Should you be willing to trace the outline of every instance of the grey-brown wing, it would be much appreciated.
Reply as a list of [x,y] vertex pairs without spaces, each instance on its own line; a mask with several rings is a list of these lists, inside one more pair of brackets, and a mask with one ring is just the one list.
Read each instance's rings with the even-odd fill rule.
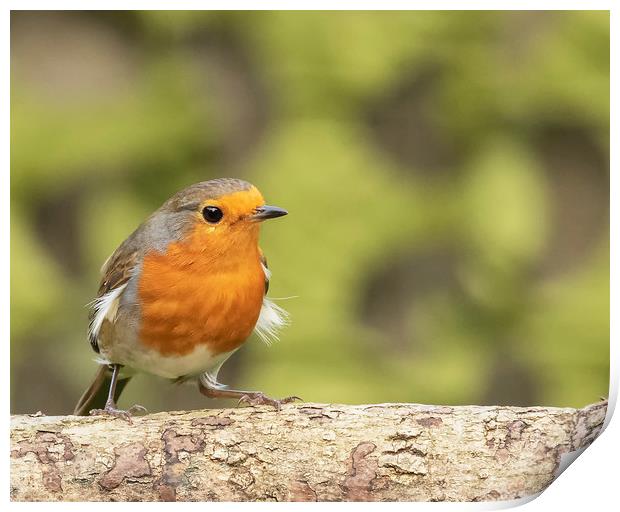
[[259,255],[262,266],[263,265],[265,273],[265,296],[269,290],[270,272],[268,268],[267,260],[262,250],[262,249],[259,248]]
[[138,261],[138,252],[136,248],[130,247],[125,247],[123,243],[111,256],[102,269],[102,277],[97,295],[98,298],[121,286],[127,282],[131,276],[134,269]]
[[139,253],[136,245],[130,236],[108,259],[101,268],[102,276],[97,295],[89,314],[89,327],[88,331],[90,344],[95,352],[99,353],[99,348],[97,338],[101,321],[98,322],[98,315],[102,314],[101,309],[107,306],[106,299],[111,294],[125,285],[131,277],[134,269],[138,262]]

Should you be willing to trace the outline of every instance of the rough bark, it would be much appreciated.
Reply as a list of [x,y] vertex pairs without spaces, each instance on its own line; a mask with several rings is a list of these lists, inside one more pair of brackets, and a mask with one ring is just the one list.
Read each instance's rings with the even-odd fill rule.
[[604,401],[581,409],[534,407],[431,406],[408,404],[346,405],[298,404],[284,406],[280,412],[264,407],[161,413],[134,419],[133,426],[120,419],[92,417],[13,416],[11,423],[11,498],[16,501],[147,501],[151,500],[204,501],[336,501],[345,500],[378,501],[509,500],[533,494],[545,489],[555,477],[561,455],[587,446],[600,433],[608,404]]

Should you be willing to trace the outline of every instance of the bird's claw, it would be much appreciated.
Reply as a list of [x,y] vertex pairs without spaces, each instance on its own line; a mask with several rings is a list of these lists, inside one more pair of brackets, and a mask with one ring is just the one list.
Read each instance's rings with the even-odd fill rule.
[[126,421],[130,424],[133,424],[132,420],[132,416],[138,413],[146,413],[147,409],[140,405],[135,404],[127,410],[121,410],[115,407],[110,405],[106,405],[104,409],[93,409],[88,413],[92,416],[109,416],[122,419]]
[[237,406],[245,403],[251,406],[260,405],[269,405],[273,407],[277,410],[280,410],[282,405],[298,400],[301,401],[302,399],[296,396],[291,396],[280,399],[274,399],[267,396],[261,392],[245,393],[239,400]]
[[131,415],[141,414],[145,414],[149,412],[148,411],[144,406],[138,404],[134,404],[129,408],[127,412]]

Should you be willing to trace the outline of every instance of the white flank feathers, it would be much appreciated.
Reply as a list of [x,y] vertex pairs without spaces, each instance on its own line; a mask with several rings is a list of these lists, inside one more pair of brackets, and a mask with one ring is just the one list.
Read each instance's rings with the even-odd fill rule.
[[263,262],[261,260],[261,266],[265,275],[267,281],[269,281],[271,278],[271,272]]
[[209,389],[226,389],[228,386],[217,381],[217,377],[220,369],[224,363],[236,350],[235,348],[234,350],[214,357],[211,368],[201,374],[199,378],[203,385]]
[[117,313],[121,294],[127,285],[126,283],[112,290],[106,294],[96,299],[91,303],[91,307],[95,310],[95,315],[90,328],[90,337],[95,340],[98,336],[99,332],[104,320],[107,319],[111,322],[113,322]]
[[258,320],[254,330],[262,340],[268,345],[279,339],[278,334],[280,329],[289,324],[289,314],[282,308],[266,297],[264,297],[262,306]]

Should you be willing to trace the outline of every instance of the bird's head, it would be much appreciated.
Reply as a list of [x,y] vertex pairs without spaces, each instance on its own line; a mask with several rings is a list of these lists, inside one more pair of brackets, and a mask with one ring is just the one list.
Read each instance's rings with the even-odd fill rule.
[[219,247],[224,250],[237,245],[241,247],[248,243],[257,243],[260,223],[265,220],[285,216],[288,212],[282,208],[266,205],[263,196],[255,186],[243,180],[230,178],[221,178],[194,184],[180,191],[168,200],[155,214],[164,216],[167,231],[176,235],[179,239],[191,236],[194,240],[212,247]]

